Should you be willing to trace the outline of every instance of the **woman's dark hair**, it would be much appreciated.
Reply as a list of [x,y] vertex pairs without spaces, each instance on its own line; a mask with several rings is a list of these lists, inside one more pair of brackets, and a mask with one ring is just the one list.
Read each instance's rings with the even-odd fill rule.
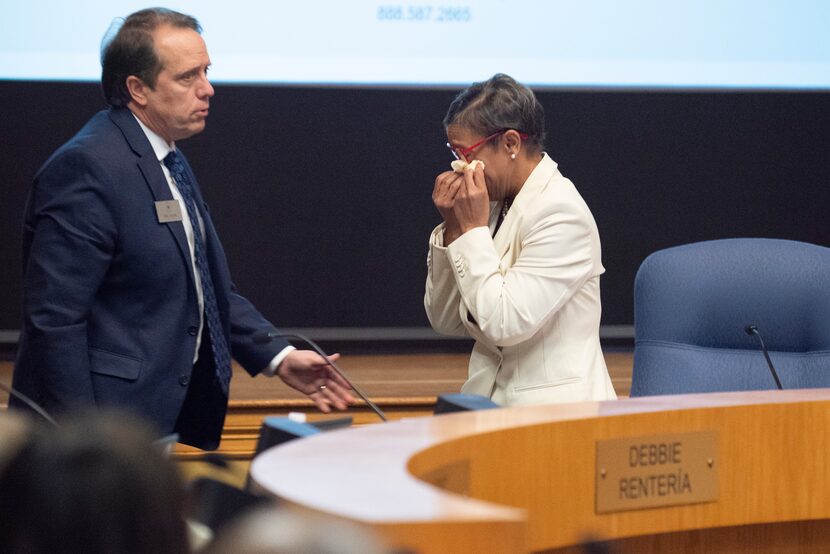
[[183,515],[184,492],[176,469],[153,443],[152,435],[142,426],[126,416],[103,411],[60,420],[60,426],[34,428],[16,456],[6,464],[0,474],[0,549],[11,554],[54,552],[101,554],[116,552],[125,554],[156,553],[184,553],[188,551],[187,535]]
[[131,97],[126,85],[126,79],[132,75],[138,77],[151,88],[155,87],[157,77],[162,67],[154,46],[152,33],[161,25],[167,25],[177,28],[189,28],[201,34],[201,27],[195,18],[166,8],[149,8],[133,13],[125,19],[115,35],[109,40],[109,31],[105,37],[101,57],[102,71],[101,81],[103,94],[108,104],[115,107],[126,106]]
[[459,93],[450,105],[443,122],[445,128],[451,125],[459,125],[485,137],[503,130],[513,129],[528,135],[525,143],[540,151],[544,149],[545,131],[544,110],[532,91],[506,74],[497,74],[486,81],[475,83]]

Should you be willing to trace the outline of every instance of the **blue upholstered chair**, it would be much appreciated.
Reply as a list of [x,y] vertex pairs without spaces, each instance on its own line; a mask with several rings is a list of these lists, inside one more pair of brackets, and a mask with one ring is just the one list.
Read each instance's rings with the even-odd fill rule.
[[830,248],[794,241],[770,239],[726,239],[684,245],[655,252],[642,263],[634,282],[635,346],[631,396],[723,391],[774,389],[776,385],[763,356],[757,336],[748,336],[744,329],[751,324],[756,325],[765,342],[784,389],[830,387]]

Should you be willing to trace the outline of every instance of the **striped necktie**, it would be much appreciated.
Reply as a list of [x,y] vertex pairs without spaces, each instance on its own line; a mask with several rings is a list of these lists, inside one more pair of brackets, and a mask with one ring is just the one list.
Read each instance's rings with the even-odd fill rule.
[[194,192],[192,183],[181,158],[176,151],[171,151],[164,159],[164,163],[170,172],[177,186],[182,197],[192,226],[194,239],[194,252],[196,265],[201,281],[204,300],[204,312],[210,337],[212,350],[214,357],[217,378],[225,395],[228,396],[231,373],[231,359],[225,335],[221,323],[214,287],[206,254],[206,249],[199,222],[198,212],[194,198]]

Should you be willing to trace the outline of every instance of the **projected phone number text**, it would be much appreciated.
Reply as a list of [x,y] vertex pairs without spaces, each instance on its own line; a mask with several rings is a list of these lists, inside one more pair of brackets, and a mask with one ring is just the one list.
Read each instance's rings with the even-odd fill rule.
[[436,6],[420,5],[382,5],[377,8],[377,19],[382,22],[469,22],[472,18],[471,8],[467,6]]

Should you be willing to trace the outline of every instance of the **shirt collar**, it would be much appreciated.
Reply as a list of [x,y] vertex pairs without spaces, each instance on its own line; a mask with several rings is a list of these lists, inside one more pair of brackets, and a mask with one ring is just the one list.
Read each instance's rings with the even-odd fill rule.
[[155,155],[159,161],[163,161],[164,159],[171,151],[175,150],[175,142],[171,145],[167,143],[164,139],[148,127],[133,113],[133,116],[136,120],[150,143]]

